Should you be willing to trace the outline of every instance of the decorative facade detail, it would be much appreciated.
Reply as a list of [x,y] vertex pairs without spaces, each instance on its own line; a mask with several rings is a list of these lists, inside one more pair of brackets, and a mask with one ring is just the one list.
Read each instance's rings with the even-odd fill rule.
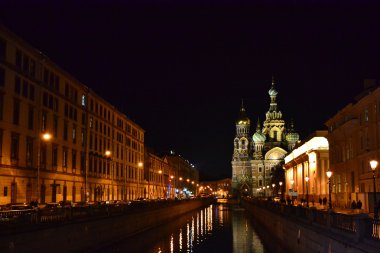
[[285,126],[285,121],[282,117],[282,112],[278,109],[277,100],[278,91],[275,88],[275,83],[272,79],[272,84],[268,93],[270,97],[270,104],[269,109],[266,113],[266,117],[262,127],[258,119],[255,132],[250,138],[250,120],[247,115],[243,103],[240,110],[240,114],[236,122],[236,136],[234,140],[234,148],[232,160],[232,190],[237,194],[251,195],[256,194],[258,188],[269,185],[274,167],[284,160],[285,155],[294,148],[299,139],[299,135],[295,132],[293,123],[292,121],[288,131]]

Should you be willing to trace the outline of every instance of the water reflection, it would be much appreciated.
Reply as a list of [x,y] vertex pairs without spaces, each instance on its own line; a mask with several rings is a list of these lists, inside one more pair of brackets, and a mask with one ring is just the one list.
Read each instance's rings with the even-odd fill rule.
[[220,253],[225,252],[231,253],[266,252],[262,243],[259,237],[251,225],[250,221],[246,216],[243,209],[225,204],[217,204],[185,215],[175,220],[157,228],[148,231],[113,245],[107,249],[103,249],[98,252],[133,252],[164,253],[168,252],[173,253],[188,252],[192,253],[205,252],[216,252]]

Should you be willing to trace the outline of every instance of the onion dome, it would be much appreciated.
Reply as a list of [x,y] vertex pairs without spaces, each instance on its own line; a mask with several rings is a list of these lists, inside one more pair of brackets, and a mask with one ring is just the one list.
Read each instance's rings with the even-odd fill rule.
[[265,142],[266,138],[266,137],[262,132],[260,128],[260,123],[258,119],[258,121],[256,131],[254,135],[253,134],[252,138],[255,143]]
[[248,125],[250,124],[250,120],[246,114],[246,111],[243,104],[243,100],[242,102],[242,106],[241,107],[239,116],[237,120],[236,119],[236,124],[239,125]]
[[286,139],[288,142],[292,142],[294,143],[298,141],[299,141],[299,134],[295,132],[294,128],[294,124],[292,120],[291,123],[289,131],[286,135]]
[[274,81],[274,77],[272,77],[272,85],[269,91],[268,90],[268,94],[272,97],[273,96],[277,96],[278,92],[275,88],[274,86],[275,82]]

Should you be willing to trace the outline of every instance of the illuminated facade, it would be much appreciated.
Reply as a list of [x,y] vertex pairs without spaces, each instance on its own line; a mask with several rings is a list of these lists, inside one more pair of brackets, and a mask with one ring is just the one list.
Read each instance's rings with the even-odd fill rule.
[[175,174],[174,170],[168,163],[167,158],[162,158],[156,155],[151,152],[146,152],[145,159],[145,178],[147,182],[144,197],[149,199],[170,198],[175,198]]
[[[284,166],[285,172],[285,195],[307,199],[306,198],[307,191],[309,195],[309,200],[311,203],[313,199],[317,203],[319,199],[324,197],[328,198],[328,180],[326,173],[329,168],[329,146],[327,138],[327,131],[317,131],[298,146],[289,154],[284,158],[285,162]],[[308,177],[308,183],[306,177]]]
[[198,187],[198,194],[202,195],[203,194],[207,194],[211,195],[211,194],[219,198],[228,198],[231,192],[231,178],[227,178],[225,179],[213,181],[205,181],[200,183]]
[[[40,203],[67,200],[75,202],[89,200],[134,199],[144,194],[143,170],[144,148],[144,130],[125,115],[55,64],[39,51],[0,26],[0,204],[26,202],[37,199]],[[42,133],[51,133],[51,139],[45,142],[41,137]]]
[[269,185],[271,178],[271,174],[276,166],[283,160],[288,151],[292,150],[299,139],[299,135],[294,130],[293,122],[287,130],[282,116],[282,112],[278,109],[277,100],[277,92],[274,81],[272,79],[272,85],[268,93],[270,97],[270,104],[269,109],[266,114],[266,118],[261,128],[259,120],[257,123],[256,132],[250,137],[250,120],[247,116],[243,103],[240,110],[240,115],[236,122],[236,136],[234,140],[234,148],[232,160],[232,187],[235,194],[241,193],[249,195],[256,194],[259,188]]
[[174,178],[170,178],[170,186],[175,188],[175,197],[186,197],[190,195],[195,195],[197,188],[197,184],[199,184],[199,172],[195,166],[185,159],[180,155],[176,155],[172,150],[169,155],[167,154],[161,158],[168,162],[169,166],[169,174]]
[[[373,211],[373,195],[374,189],[372,172],[369,163],[370,160],[374,159],[379,161],[380,157],[380,90],[372,80],[366,80],[363,93],[356,97],[356,103],[351,103],[346,106],[326,122],[329,131],[328,138],[330,146],[330,168],[333,173],[331,180],[332,182],[332,201],[334,205],[341,206],[347,206],[354,200],[356,201],[360,199],[363,204],[363,209]],[[377,193],[380,189],[379,174],[379,166],[376,170],[376,183]],[[379,193],[376,199],[380,199]]]

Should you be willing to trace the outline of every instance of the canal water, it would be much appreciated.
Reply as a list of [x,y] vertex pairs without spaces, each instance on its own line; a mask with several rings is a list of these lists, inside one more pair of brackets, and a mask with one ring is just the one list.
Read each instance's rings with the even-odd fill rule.
[[179,253],[183,252],[200,253],[216,252],[220,253],[224,252],[233,253],[249,253],[253,252],[260,253],[275,253],[264,246],[258,233],[259,229],[254,224],[253,220],[247,216],[245,210],[237,206],[225,204],[212,204],[210,206],[191,212],[163,225],[147,231],[100,250],[97,252],[121,252],[164,253]]

